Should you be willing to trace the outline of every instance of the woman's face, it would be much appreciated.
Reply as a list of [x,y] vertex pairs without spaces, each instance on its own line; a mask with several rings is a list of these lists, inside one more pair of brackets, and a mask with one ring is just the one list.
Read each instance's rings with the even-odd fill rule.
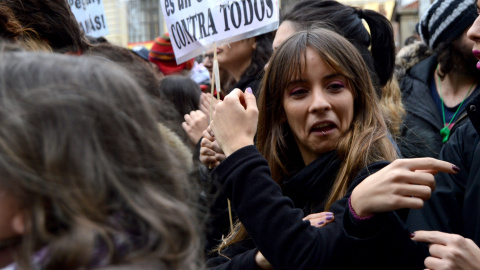
[[[296,31],[293,26],[292,22],[288,21],[285,21],[281,23],[276,32],[275,37],[272,43],[272,47],[273,51],[274,51],[288,38],[296,33]],[[264,67],[264,70],[266,70],[269,64],[269,62],[267,62]]]
[[293,134],[306,166],[322,154],[334,149],[337,143],[342,136],[349,128],[352,122],[354,110],[354,101],[353,92],[347,79],[330,68],[318,54],[312,48],[307,48],[306,53],[306,66],[305,73],[302,78],[294,78],[284,91],[283,102],[283,106],[287,121]]
[[250,39],[241,40],[233,43],[227,44],[222,45],[217,47],[217,59],[220,66],[226,69],[235,76],[238,73],[243,73],[246,68],[250,65],[253,52],[256,48],[256,42],[255,38],[248,38]]
[[[470,28],[467,33],[468,38],[472,40],[474,43],[473,50],[473,54],[474,54],[476,58],[480,60],[480,17],[477,17],[477,18],[473,24]],[[479,13],[480,9],[480,0],[476,2],[477,9],[477,13]],[[480,69],[480,61],[476,64],[477,69]]]
[[289,21],[285,21],[281,23],[276,32],[274,40],[273,39],[272,47],[274,51],[287,39],[291,36],[295,34],[296,32],[293,26],[293,23]]
[[210,76],[211,76],[213,68],[213,50],[209,50],[205,55],[205,57],[202,62],[204,66],[209,72]]

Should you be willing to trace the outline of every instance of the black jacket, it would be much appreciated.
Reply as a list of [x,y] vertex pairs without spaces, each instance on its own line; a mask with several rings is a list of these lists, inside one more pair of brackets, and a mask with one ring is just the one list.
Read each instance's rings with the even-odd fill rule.
[[[267,162],[254,146],[249,146],[236,151],[218,166],[212,173],[214,179],[223,185],[223,191],[231,201],[235,211],[258,248],[275,269],[383,269],[387,266],[391,269],[423,269],[423,258],[415,261],[419,267],[410,267],[413,260],[410,256],[407,261],[409,265],[405,268],[404,256],[398,263],[388,256],[392,250],[395,258],[399,258],[397,252],[401,252],[402,248],[413,243],[408,236],[409,232],[403,227],[396,214],[392,213],[377,216],[371,221],[373,230],[369,231],[364,229],[362,224],[356,224],[351,216],[348,206],[348,199],[353,189],[364,179],[389,164],[385,162],[374,163],[363,169],[353,181],[345,197],[334,203],[329,210],[335,214],[335,221],[322,228],[318,228],[311,226],[309,221],[301,221],[305,214],[302,209],[296,208],[293,201],[282,194],[281,188],[272,180]],[[231,258],[228,262],[212,269],[256,269],[254,259],[257,249],[251,249]],[[356,252],[365,246],[369,246],[372,242],[383,244],[389,244],[393,247],[374,246],[375,252]],[[392,230],[397,234],[393,237],[388,235],[391,231],[386,229],[384,224],[393,224]],[[324,164],[319,163],[317,170],[322,170]],[[327,170],[324,174],[317,174],[325,176],[329,174]],[[304,206],[308,206],[309,202],[304,202]],[[337,168],[332,172],[337,174]],[[384,219],[393,221],[388,223]],[[385,241],[386,233],[389,237]]]
[[243,75],[240,79],[228,92],[230,92],[234,89],[239,88],[243,93],[246,89],[246,88],[250,87],[257,98],[260,90],[261,76],[263,72],[261,72],[253,76],[250,76],[246,74]]
[[[406,115],[401,130],[401,135],[398,141],[398,144],[403,157],[407,158],[420,157],[431,157],[438,158],[440,152],[443,145],[440,131],[444,125],[441,113],[438,110],[432,97],[429,84],[437,65],[436,55],[433,55],[417,64],[410,69],[400,83],[400,88],[402,92],[402,98],[406,111]],[[452,136],[455,130],[467,122],[467,114],[463,108],[459,113],[456,121],[450,136]],[[470,95],[478,95],[478,90]]]
[[436,184],[436,188],[430,200],[426,202],[425,206],[419,210],[412,210],[409,215],[407,223],[408,227],[412,230],[436,230],[445,232],[458,234],[471,239],[480,247],[480,149],[480,97],[476,96],[466,107],[470,121],[466,124],[457,130],[451,138],[445,145],[440,155],[440,159],[450,162],[456,165],[460,168],[460,172],[456,174],[452,174],[440,173],[435,176]]

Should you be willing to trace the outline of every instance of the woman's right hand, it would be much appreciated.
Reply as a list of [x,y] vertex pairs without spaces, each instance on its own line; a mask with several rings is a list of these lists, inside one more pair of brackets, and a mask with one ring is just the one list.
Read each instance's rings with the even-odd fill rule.
[[396,160],[381,170],[371,175],[361,182],[353,191],[351,197],[351,205],[356,214],[361,217],[366,217],[376,213],[392,211],[404,208],[411,208],[418,209],[424,206],[424,201],[429,199],[432,191],[435,187],[434,175],[439,172],[454,173],[458,172],[459,168],[448,162],[439,160],[432,158],[418,158],[414,159],[400,159]]
[[223,101],[217,104],[209,127],[206,131],[213,132],[213,135],[227,157],[237,150],[245,146],[254,144],[254,138],[256,131],[258,120],[258,110],[255,97],[250,88],[247,88],[244,94],[240,89],[235,89],[226,96]]

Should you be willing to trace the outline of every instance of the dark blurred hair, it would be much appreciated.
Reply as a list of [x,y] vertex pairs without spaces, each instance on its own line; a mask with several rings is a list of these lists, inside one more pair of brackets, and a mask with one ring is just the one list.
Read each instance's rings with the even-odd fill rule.
[[6,39],[12,41],[16,40],[23,32],[24,31],[22,25],[16,20],[14,15],[11,9],[4,5],[3,6],[0,2],[0,38]]
[[462,40],[464,36],[460,35],[460,36],[451,42],[439,42],[434,51],[437,57],[437,60],[439,64],[439,69],[437,73],[442,80],[449,73],[453,70],[463,73],[466,75],[480,79],[480,71],[476,67],[476,63],[478,60],[472,55],[470,47],[466,47]]
[[[201,257],[195,215],[188,205],[190,184],[179,162],[160,134],[150,106],[144,93],[132,77],[116,65],[88,57],[20,52],[0,53],[0,160],[0,187],[18,200],[24,209],[27,232],[22,238],[16,259],[20,269],[33,269],[32,264],[38,263],[41,269],[88,269],[109,265],[132,264],[139,262],[152,262],[160,269],[199,269]],[[46,255],[40,263],[33,260],[33,253],[42,247],[46,248]]]
[[161,97],[172,102],[177,110],[182,116],[191,112],[199,109],[200,101],[201,90],[198,84],[194,81],[188,77],[183,76],[179,75],[170,75],[172,76],[167,76],[160,80],[160,89]]
[[[288,11],[283,14],[281,20],[292,22],[295,29],[299,31],[309,29],[317,23],[322,22],[326,23],[331,26],[332,30],[343,36],[356,47],[370,70],[372,81],[377,91],[378,96],[381,97],[379,86],[384,86],[391,78],[393,74],[395,61],[395,46],[392,27],[389,21],[381,14],[375,11],[359,9],[344,5],[335,1],[304,0],[296,3]],[[362,19],[368,24],[371,34],[367,30],[363,24]]]
[[16,18],[23,27],[31,29],[37,33],[39,37],[47,41],[50,46],[54,51],[62,53],[69,52],[81,52],[86,50],[90,45],[73,14],[67,1],[65,0],[2,0],[1,4],[10,8],[14,13]]
[[263,72],[264,66],[269,60],[272,53],[273,34],[270,32],[254,37],[256,40],[256,49],[253,51],[251,63],[244,73],[248,76],[257,76]]
[[86,36],[86,37],[90,44],[95,45],[105,43],[109,43],[109,41],[104,37],[98,37]]
[[4,39],[13,42],[18,42],[21,46],[27,50],[36,51],[51,51],[50,46],[43,40],[42,40],[34,30],[30,28],[22,26],[20,22],[16,19],[15,15],[11,9],[3,3],[0,2],[0,39]]
[[88,51],[85,52],[86,55],[98,56],[103,57],[121,66],[129,72],[136,79],[138,84],[151,96],[159,98],[159,94],[158,81],[151,66],[136,55],[131,50],[109,43],[101,43],[91,47]]
[[103,43],[90,47],[92,48],[84,54],[97,57],[104,61],[111,61],[120,66],[130,73],[136,81],[148,95],[150,104],[154,109],[156,118],[158,122],[162,123],[178,135],[186,145],[191,146],[191,141],[181,125],[184,120],[183,115],[178,112],[173,104],[160,93],[160,88],[159,81],[156,76],[151,65],[142,59],[130,50],[110,43]]

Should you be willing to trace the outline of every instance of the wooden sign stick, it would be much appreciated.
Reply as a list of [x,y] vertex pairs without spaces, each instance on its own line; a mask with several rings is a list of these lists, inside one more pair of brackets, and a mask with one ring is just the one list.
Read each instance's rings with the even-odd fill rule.
[[[216,85],[217,99],[218,100],[220,100],[220,90],[221,92],[220,80],[219,69],[217,57],[217,47],[215,42],[213,43],[214,49],[214,57],[213,70],[211,82],[211,92],[210,113],[210,120],[211,122],[213,112],[214,92],[214,84]],[[234,229],[233,225],[233,221],[231,207],[231,203],[229,199],[227,199],[228,205],[229,218],[231,230],[232,234]]]

